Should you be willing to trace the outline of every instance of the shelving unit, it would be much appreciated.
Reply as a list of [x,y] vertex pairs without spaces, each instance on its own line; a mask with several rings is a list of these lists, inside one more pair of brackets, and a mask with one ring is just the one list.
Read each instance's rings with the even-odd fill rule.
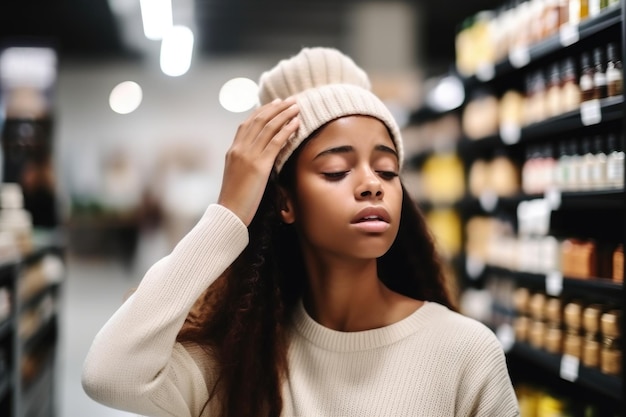
[[[459,137],[454,151],[465,162],[466,192],[459,200],[442,204],[426,200],[417,201],[425,213],[440,208],[452,209],[459,213],[464,227],[475,216],[512,220],[515,230],[518,226],[517,211],[521,203],[542,199],[549,207],[549,236],[561,239],[569,236],[596,239],[606,238],[613,244],[623,244],[626,240],[626,194],[623,188],[579,191],[567,191],[552,187],[539,194],[526,194],[520,191],[513,195],[499,196],[489,192],[477,196],[470,193],[469,178],[470,165],[478,159],[489,158],[500,151],[517,164],[524,161],[526,147],[547,144],[555,148],[557,143],[571,137],[592,135],[609,131],[626,133],[626,102],[623,95],[585,102],[579,108],[524,126],[501,126],[497,133],[478,138]],[[600,412],[592,415],[626,416],[623,364],[621,375],[610,375],[571,359],[571,355],[551,353],[528,342],[516,340],[512,325],[516,312],[510,303],[501,303],[498,294],[493,296],[492,314],[484,320],[502,340],[514,382],[530,377],[554,387],[561,396],[580,400],[585,396]],[[565,27],[558,33],[526,49],[511,51],[507,58],[490,66],[479,68],[476,74],[463,79],[467,97],[485,87],[502,94],[509,88],[523,90],[523,75],[569,56],[576,56],[609,39],[620,42],[620,55],[626,58],[625,6],[623,0],[620,5],[605,10],[575,27]],[[625,295],[624,285],[606,278],[593,277],[575,278],[556,270],[533,272],[493,265],[469,255],[464,249],[449,262],[454,269],[462,291],[471,290],[494,292],[520,287],[567,301],[582,299],[589,303],[601,303],[623,311]],[[418,172],[425,161],[438,151],[428,148],[408,156],[409,168]],[[419,111],[409,122],[419,124],[444,116],[430,111]],[[587,415],[582,408],[572,415]],[[468,238],[465,228],[462,232],[464,244]],[[622,320],[620,328],[623,336],[626,331]],[[622,338],[622,355],[625,350]]]
[[55,416],[54,392],[54,382],[56,370],[55,357],[58,334],[58,306],[61,285],[64,278],[64,251],[62,246],[46,244],[19,259],[3,261],[0,265],[0,286],[9,290],[11,305],[11,315],[0,323],[0,349],[3,353],[0,369],[0,415],[4,417]]

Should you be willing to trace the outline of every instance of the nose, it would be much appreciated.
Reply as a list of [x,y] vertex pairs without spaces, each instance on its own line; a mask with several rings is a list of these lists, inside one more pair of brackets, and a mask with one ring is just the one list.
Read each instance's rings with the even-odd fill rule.
[[365,199],[374,198],[379,199],[383,197],[384,193],[382,182],[375,172],[368,169],[355,189],[356,199]]

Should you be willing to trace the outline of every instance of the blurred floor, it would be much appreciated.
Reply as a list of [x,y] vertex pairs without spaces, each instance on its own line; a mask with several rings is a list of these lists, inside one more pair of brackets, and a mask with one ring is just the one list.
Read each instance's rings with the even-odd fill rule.
[[114,260],[89,260],[73,258],[70,254],[67,265],[68,272],[63,291],[60,316],[60,333],[57,374],[58,379],[56,385],[58,417],[113,417],[130,416],[131,414],[105,407],[91,400],[82,390],[80,378],[82,365],[90,345],[97,332],[118,307],[129,290],[137,286],[142,275],[125,268],[122,263]]

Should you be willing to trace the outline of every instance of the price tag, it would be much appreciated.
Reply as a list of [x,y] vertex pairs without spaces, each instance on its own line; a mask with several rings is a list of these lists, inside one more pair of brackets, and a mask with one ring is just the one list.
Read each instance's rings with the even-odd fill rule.
[[557,271],[552,271],[546,275],[546,280],[545,284],[546,288],[546,294],[557,297],[561,295],[563,288],[563,277],[561,272]]
[[552,210],[558,210],[560,207],[562,201],[560,188],[552,187],[545,191],[544,199]]
[[579,371],[579,359],[573,356],[567,354],[562,356],[560,367],[560,377],[565,380],[572,382],[574,382],[577,380]]
[[517,47],[512,49],[509,55],[509,60],[511,64],[514,68],[521,68],[525,66],[529,63],[531,59],[529,51],[527,47]]
[[483,261],[470,256],[466,258],[466,271],[470,279],[476,280],[481,277],[485,269],[485,264]]
[[587,126],[597,124],[602,121],[602,116],[600,104],[600,101],[596,99],[581,103],[580,112],[581,110],[581,118],[583,125]]
[[563,47],[569,46],[579,41],[580,37],[578,27],[578,25],[569,24],[565,24],[560,27],[559,34],[560,42]]
[[496,330],[496,335],[501,344],[502,348],[505,353],[510,351],[513,346],[515,342],[515,333],[513,328],[510,324],[506,323],[499,326]]
[[494,192],[490,191],[486,191],[480,194],[479,200],[481,208],[486,212],[489,213],[493,212],[496,208],[498,203],[498,196]]
[[504,144],[511,145],[518,143],[521,137],[521,129],[519,125],[512,123],[503,123],[500,127],[500,136]]
[[476,76],[479,80],[484,82],[489,81],[493,79],[495,75],[495,69],[493,64],[491,64],[483,63],[478,66],[476,72]]

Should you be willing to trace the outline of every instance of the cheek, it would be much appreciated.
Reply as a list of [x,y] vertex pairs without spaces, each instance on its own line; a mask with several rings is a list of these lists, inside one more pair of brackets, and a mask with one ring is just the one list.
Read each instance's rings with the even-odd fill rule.
[[344,216],[346,205],[346,190],[338,187],[316,182],[308,183],[298,184],[296,206],[296,221],[307,234],[315,234],[319,230],[325,230],[324,234],[328,232],[328,228],[332,228],[334,224],[345,222],[345,216]]

